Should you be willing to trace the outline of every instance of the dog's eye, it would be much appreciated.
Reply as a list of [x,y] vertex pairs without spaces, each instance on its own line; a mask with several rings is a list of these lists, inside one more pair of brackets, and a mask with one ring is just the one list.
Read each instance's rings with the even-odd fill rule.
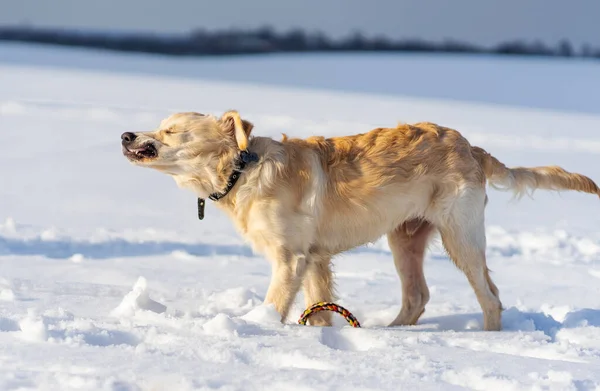
[[168,130],[163,130],[163,133],[167,135],[170,135],[175,133],[175,131],[170,129],[166,129]]

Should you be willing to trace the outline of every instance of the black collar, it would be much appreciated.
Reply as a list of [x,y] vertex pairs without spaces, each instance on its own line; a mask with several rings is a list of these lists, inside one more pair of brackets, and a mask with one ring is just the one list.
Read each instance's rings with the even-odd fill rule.
[[[235,185],[242,173],[242,170],[246,167],[247,163],[259,161],[257,154],[252,152],[245,151],[241,151],[239,158],[236,161],[235,167],[233,171],[229,177],[225,190],[223,192],[210,194],[209,199],[216,201],[226,196],[231,190]],[[203,221],[204,215],[205,199],[199,197],[197,201],[198,211],[198,218]]]

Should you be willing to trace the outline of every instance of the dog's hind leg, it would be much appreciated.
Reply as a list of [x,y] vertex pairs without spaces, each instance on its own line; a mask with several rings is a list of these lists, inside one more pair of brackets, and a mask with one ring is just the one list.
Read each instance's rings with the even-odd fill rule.
[[[312,254],[311,253],[302,285],[305,299],[305,304],[306,308],[318,302],[330,302],[335,300],[333,279],[330,262],[330,257]],[[332,326],[332,314],[328,311],[323,311],[311,315],[308,321],[310,325],[321,326]]]
[[402,307],[399,314],[388,326],[407,325],[414,325],[422,314],[429,299],[429,292],[423,270],[423,263],[426,246],[434,231],[434,226],[425,221],[421,222],[416,220],[402,224],[387,235],[389,246],[392,252],[396,269],[401,281],[402,289]]
[[483,312],[485,330],[501,331],[501,316],[502,306],[499,297],[498,289],[491,279],[487,268],[485,252],[486,248],[486,241],[484,221],[484,210],[486,197],[484,189],[469,189],[456,200],[447,220],[439,226],[443,244],[452,260],[460,270],[464,272],[475,293]]

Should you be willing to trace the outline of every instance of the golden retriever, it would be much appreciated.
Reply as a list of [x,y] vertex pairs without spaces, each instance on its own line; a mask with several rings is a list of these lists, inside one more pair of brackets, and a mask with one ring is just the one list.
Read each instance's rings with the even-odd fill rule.
[[[330,260],[336,254],[373,241],[386,235],[402,285],[402,308],[390,325],[415,325],[429,299],[429,292],[423,272],[424,251],[435,230],[439,232],[444,246],[455,265],[464,272],[475,293],[483,312],[485,330],[501,330],[501,306],[498,289],[491,279],[486,263],[486,240],[483,211],[487,202],[486,184],[521,195],[534,189],[573,190],[600,195],[599,187],[588,177],[568,172],[559,167],[508,168],[481,148],[471,145],[458,131],[431,123],[404,124],[389,128],[377,128],[365,133],[343,137],[295,139],[284,137],[282,141],[250,135],[254,124],[241,118],[237,111],[228,111],[220,117],[191,112],[176,113],[163,120],[156,131],[122,134],[122,152],[131,163],[170,174],[180,187],[192,190],[201,201],[212,194],[216,205],[228,214],[241,234],[251,243],[254,250],[271,261],[272,275],[264,303],[272,303],[284,321],[298,291],[302,288],[307,306],[319,301],[335,300]],[[321,311],[310,318],[311,325],[331,326],[331,313]]]

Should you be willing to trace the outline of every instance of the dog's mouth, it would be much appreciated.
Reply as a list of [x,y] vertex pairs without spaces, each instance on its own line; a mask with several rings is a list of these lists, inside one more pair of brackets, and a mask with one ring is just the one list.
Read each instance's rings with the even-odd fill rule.
[[150,144],[146,144],[138,148],[132,148],[123,146],[123,152],[126,157],[132,160],[138,160],[153,159],[158,156],[158,152],[154,145]]

